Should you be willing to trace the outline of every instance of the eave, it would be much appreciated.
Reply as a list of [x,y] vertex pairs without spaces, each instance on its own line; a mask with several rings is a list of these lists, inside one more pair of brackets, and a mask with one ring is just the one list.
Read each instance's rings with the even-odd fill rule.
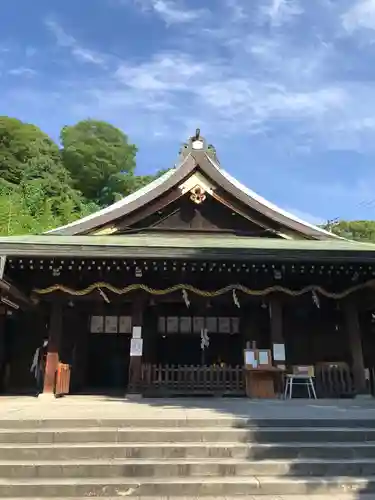
[[17,307],[22,309],[31,307],[35,304],[30,298],[17,287],[13,284],[9,283],[6,279],[0,279],[0,300],[2,299],[9,300],[14,303]]
[[343,240],[332,240],[328,241],[314,240],[289,240],[265,238],[251,238],[247,237],[203,235],[156,235],[133,234],[124,236],[43,236],[0,237],[0,247],[1,253],[10,257],[27,258],[37,257],[56,258],[97,257],[108,258],[132,258],[136,259],[145,258],[213,260],[253,261],[262,261],[335,262],[347,263],[352,262],[375,263],[375,245]]

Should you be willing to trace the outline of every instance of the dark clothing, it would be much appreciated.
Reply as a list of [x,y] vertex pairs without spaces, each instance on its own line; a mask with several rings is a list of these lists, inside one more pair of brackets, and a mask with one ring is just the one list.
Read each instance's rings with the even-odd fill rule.
[[36,372],[36,389],[37,395],[41,394],[43,392],[44,384],[44,370],[43,370],[38,367],[37,371]]
[[43,393],[44,381],[45,370],[46,364],[47,350],[47,346],[42,346],[35,352],[33,364],[31,369],[34,374],[36,381],[36,392],[38,396],[42,391]]

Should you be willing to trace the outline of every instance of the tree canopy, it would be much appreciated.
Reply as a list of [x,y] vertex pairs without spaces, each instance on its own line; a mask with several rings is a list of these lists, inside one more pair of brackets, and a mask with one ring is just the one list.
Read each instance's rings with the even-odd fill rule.
[[359,241],[375,243],[375,221],[369,220],[364,220],[344,221],[342,220],[332,224],[329,223],[323,227],[329,230],[338,235],[345,238]]
[[[42,176],[47,172],[53,175],[60,174],[63,169],[59,148],[52,140],[37,127],[33,125],[24,123],[14,118],[4,117],[0,117],[0,178],[4,181],[17,185],[27,178],[32,179]],[[39,168],[39,162],[44,163]]]
[[137,150],[136,146],[130,143],[127,136],[120,130],[112,125],[105,122],[92,120],[85,120],[73,126],[65,127],[61,130],[62,156],[64,164],[72,176],[75,188],[81,191],[86,198],[93,200],[100,204],[106,204],[114,202],[118,195],[122,196],[131,193],[136,162],[135,158]]
[[63,128],[61,132],[61,147],[35,125],[25,123],[15,118],[3,116],[0,120],[0,234],[5,235],[29,233],[37,234],[72,221],[110,204],[152,180],[154,176],[136,176],[135,171],[135,157],[137,149],[122,131],[104,121],[86,120],[72,126]]

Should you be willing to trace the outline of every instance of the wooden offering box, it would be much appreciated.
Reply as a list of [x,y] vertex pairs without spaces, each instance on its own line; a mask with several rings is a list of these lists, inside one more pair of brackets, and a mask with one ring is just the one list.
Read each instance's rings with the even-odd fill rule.
[[275,386],[275,378],[280,374],[281,370],[273,366],[272,365],[272,358],[270,350],[246,349],[245,352],[245,361],[246,393],[247,397],[261,399],[276,399]]

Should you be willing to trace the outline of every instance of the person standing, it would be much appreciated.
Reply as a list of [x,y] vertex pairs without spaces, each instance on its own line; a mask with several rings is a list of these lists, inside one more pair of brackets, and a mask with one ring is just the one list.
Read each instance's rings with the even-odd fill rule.
[[48,341],[44,339],[42,346],[37,348],[34,354],[33,361],[31,366],[30,371],[34,375],[36,382],[36,396],[43,392],[44,378],[46,363]]

